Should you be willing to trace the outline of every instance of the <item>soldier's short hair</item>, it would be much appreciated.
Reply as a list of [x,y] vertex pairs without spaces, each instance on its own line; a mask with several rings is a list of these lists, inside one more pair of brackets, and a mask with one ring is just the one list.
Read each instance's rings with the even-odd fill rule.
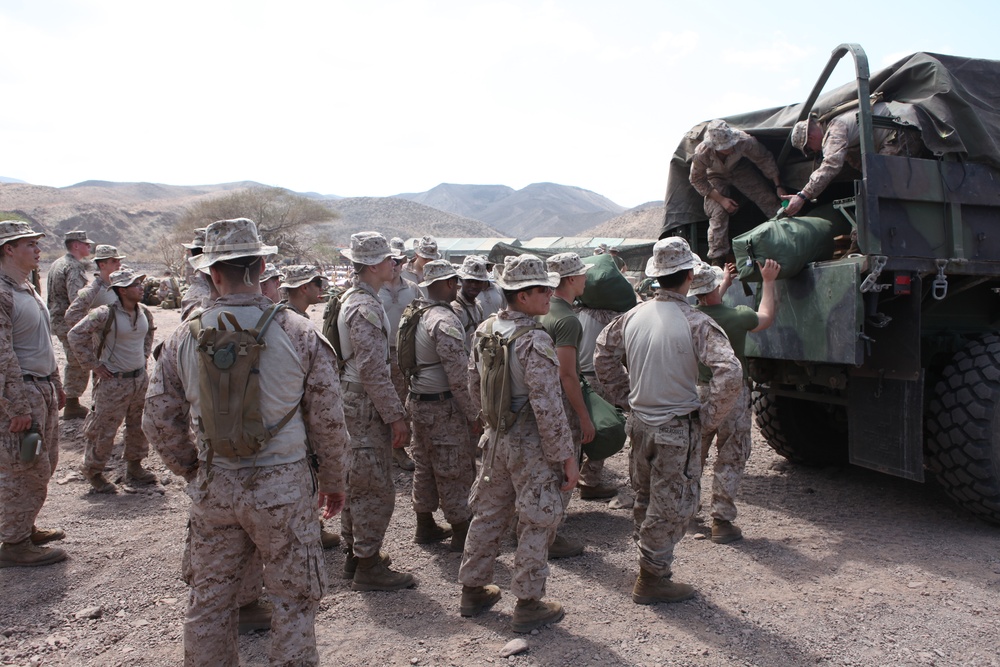
[[674,289],[681,286],[685,282],[692,269],[683,269],[667,275],[658,277],[657,279],[660,287],[666,289]]
[[213,263],[210,267],[218,270],[226,282],[242,282],[245,277],[252,281],[258,281],[264,266],[264,258],[261,256],[247,256]]

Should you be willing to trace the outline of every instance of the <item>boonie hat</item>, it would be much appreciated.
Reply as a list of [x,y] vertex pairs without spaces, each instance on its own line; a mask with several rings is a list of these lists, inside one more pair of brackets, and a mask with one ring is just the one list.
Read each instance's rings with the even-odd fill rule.
[[33,238],[44,237],[45,233],[35,232],[27,222],[12,220],[5,220],[0,223],[0,245],[22,238]]
[[600,255],[604,254],[608,252],[608,245],[605,243],[601,243],[594,249],[593,254],[596,255]]
[[96,246],[93,259],[96,261],[111,259],[125,259],[126,255],[119,255],[116,247],[105,244],[101,244]]
[[727,150],[733,147],[739,140],[740,136],[740,132],[731,127],[724,121],[720,119],[716,119],[709,122],[705,132],[703,142],[709,148],[716,150]]
[[389,245],[394,257],[398,258],[402,258],[406,256],[405,245],[405,241],[399,237],[394,237],[390,240]]
[[441,259],[436,240],[433,236],[423,236],[415,248],[416,255],[427,259],[434,260]]
[[194,240],[190,243],[182,243],[181,245],[187,249],[202,248],[204,247],[205,241],[206,228],[196,228],[194,231]]
[[245,218],[238,218],[214,222],[206,228],[205,241],[202,254],[188,258],[189,263],[195,270],[209,267],[217,262],[246,257],[261,257],[276,254],[278,249],[274,246],[265,245],[259,236],[256,225],[252,220]]
[[804,153],[807,153],[806,144],[808,140],[809,124],[812,119],[811,117],[804,120],[799,121],[793,126],[791,134],[791,144]]
[[350,249],[343,249],[340,253],[350,261],[360,264],[369,265],[375,265],[381,263],[387,257],[394,255],[385,237],[380,233],[372,231],[352,233]]
[[279,287],[292,289],[306,284],[318,277],[322,279],[324,284],[323,286],[324,290],[328,284],[328,280],[320,268],[314,265],[294,265],[286,268],[282,282]]
[[87,232],[82,230],[68,231],[64,235],[64,241],[68,242],[71,241],[77,241],[89,244],[93,244],[94,242],[88,238]]
[[532,254],[524,254],[517,256],[509,256],[505,258],[503,269],[499,272],[496,283],[501,289],[515,291],[534,286],[550,287],[554,288],[559,285],[560,277],[558,273],[548,272],[544,261]]
[[111,273],[109,277],[109,287],[127,287],[133,285],[135,282],[145,280],[146,275],[137,273],[134,269],[128,268],[122,268]]
[[669,275],[682,270],[694,268],[698,259],[692,252],[686,240],[676,236],[658,240],[653,247],[653,255],[647,262],[645,273],[649,277],[655,278]]
[[555,272],[562,278],[583,275],[592,267],[583,263],[579,255],[573,252],[567,252],[550,256],[547,260],[547,269],[551,272]]
[[464,280],[469,280],[490,281],[492,278],[489,273],[487,267],[488,263],[487,258],[479,255],[470,255],[465,257],[461,266],[457,271],[458,276]]
[[275,278],[283,279],[284,278],[273,263],[266,263],[264,270],[261,274],[259,279],[259,283],[262,284],[266,281]]
[[445,260],[435,260],[426,264],[423,268],[424,280],[418,284],[421,287],[426,287],[435,282],[459,276],[457,272],[452,264]]
[[694,268],[694,276],[688,292],[688,296],[696,296],[710,293],[720,285],[724,277],[724,270],[720,267],[710,265],[704,261],[700,261]]

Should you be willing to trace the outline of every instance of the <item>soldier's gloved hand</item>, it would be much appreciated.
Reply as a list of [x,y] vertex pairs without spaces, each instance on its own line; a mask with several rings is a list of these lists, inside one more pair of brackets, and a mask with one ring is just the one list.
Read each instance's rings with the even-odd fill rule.
[[337,515],[343,510],[346,500],[346,494],[342,492],[329,494],[320,492],[319,496],[318,507],[323,508],[323,519],[329,519]]

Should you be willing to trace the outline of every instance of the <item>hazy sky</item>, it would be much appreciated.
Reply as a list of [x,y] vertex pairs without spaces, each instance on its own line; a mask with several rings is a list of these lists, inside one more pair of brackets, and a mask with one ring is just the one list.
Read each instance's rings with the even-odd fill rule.
[[[686,130],[704,119],[803,101],[835,46],[854,41],[866,48],[873,71],[919,50],[996,59],[1000,2],[701,2],[665,0],[353,1],[282,1],[0,0],[0,91],[0,175],[59,187],[90,179],[194,185],[249,180],[293,189],[345,196],[381,196],[426,190],[440,183],[503,184],[519,189],[532,182],[549,181],[593,190],[628,208],[664,196],[667,160]],[[854,77],[849,55],[833,75],[831,87]]]

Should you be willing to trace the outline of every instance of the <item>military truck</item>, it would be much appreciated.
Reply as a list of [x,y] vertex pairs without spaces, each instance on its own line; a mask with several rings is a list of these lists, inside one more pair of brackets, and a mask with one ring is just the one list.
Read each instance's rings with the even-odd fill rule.
[[[848,167],[803,215],[824,217],[856,227],[859,253],[812,263],[794,277],[778,281],[779,311],[774,325],[767,331],[749,336],[746,351],[755,388],[753,402],[756,421],[770,446],[793,462],[816,464],[849,463],[922,482],[928,471],[960,506],[991,522],[1000,522],[1000,234],[1000,62],[923,53],[914,54],[871,76],[864,49],[854,43],[838,45],[805,103],[731,116],[724,120],[756,137],[776,155],[785,188],[794,193],[805,184],[816,163],[791,147],[789,134],[795,122],[855,100],[860,130],[860,172]],[[708,122],[698,124],[684,138],[671,159],[666,199],[666,218],[661,237],[679,234],[703,251],[707,223],[702,201],[688,182],[690,160]],[[914,111],[926,151],[918,157],[881,156],[874,150],[873,129],[901,127],[901,104]],[[848,53],[853,57],[856,81],[820,95],[839,61]],[[765,218],[749,203],[730,219],[731,237],[759,225]],[[872,116],[871,93],[888,103],[893,116]],[[740,303],[754,300],[736,286],[726,296]]]

